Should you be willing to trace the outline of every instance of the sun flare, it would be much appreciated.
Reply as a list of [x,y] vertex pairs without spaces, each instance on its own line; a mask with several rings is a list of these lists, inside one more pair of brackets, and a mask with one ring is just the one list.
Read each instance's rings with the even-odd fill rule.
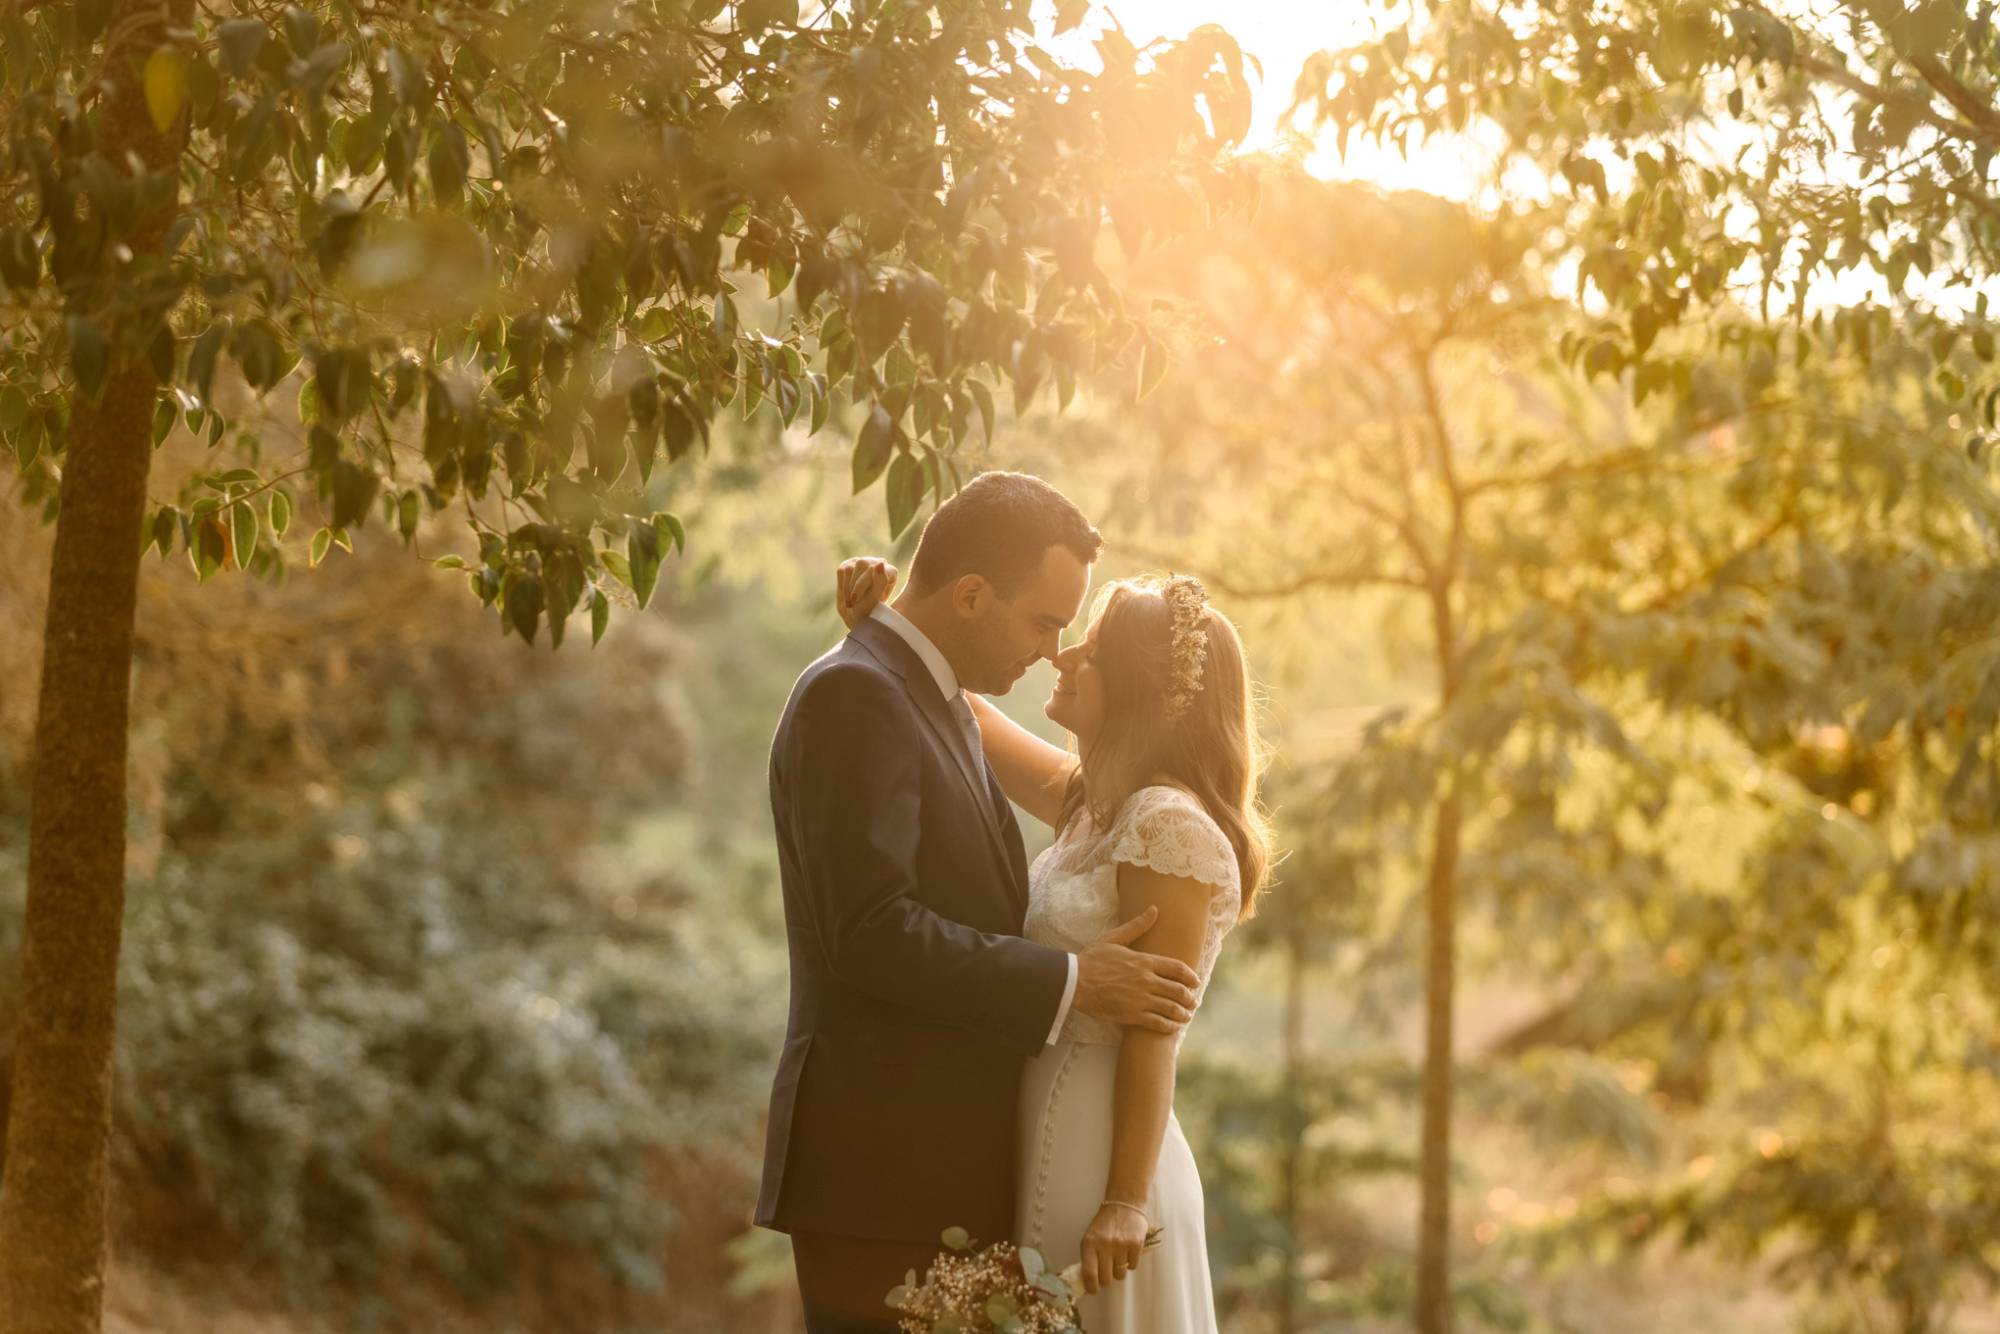
[[[1252,127],[1244,146],[1251,151],[1277,148],[1288,129],[1283,123],[1301,67],[1311,54],[1369,40],[1381,20],[1381,7],[1354,0],[1130,0],[1109,4],[1099,1],[1078,29],[1048,43],[1086,65],[1096,65],[1092,44],[1114,21],[1139,46],[1158,39],[1177,39],[1207,23],[1224,27],[1263,70],[1255,89]],[[1407,158],[1393,147],[1352,138],[1343,154],[1330,133],[1315,137],[1304,158],[1307,171],[1320,178],[1370,181],[1387,188],[1419,190],[1457,200],[1469,200],[1484,191],[1492,158],[1470,137],[1413,145]]]

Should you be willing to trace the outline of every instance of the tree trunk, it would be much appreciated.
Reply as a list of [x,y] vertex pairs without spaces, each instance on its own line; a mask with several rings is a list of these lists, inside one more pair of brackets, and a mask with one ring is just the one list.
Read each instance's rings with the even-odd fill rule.
[[1426,979],[1426,1031],[1421,1152],[1421,1212],[1418,1267],[1417,1329],[1423,1334],[1447,1334],[1451,1324],[1449,1261],[1450,1231],[1449,1167],[1453,1077],[1453,1019],[1455,968],[1455,896],[1460,816],[1456,797],[1447,795],[1438,802],[1427,896],[1428,940]]
[[[93,1334],[100,1328],[107,1249],[106,1219],[112,1047],[124,886],[127,724],[139,553],[158,379],[143,351],[114,336],[114,351],[98,401],[74,398],[61,482],[32,765],[28,882],[6,1158],[0,1182],[0,1329],[9,1334]],[[169,135],[156,131],[146,107],[139,72],[168,20],[188,24],[192,0],[172,0],[171,8],[122,4],[112,16],[101,75],[114,83],[102,106],[98,149],[117,171],[125,168],[128,149],[152,170],[172,169],[185,138],[185,111]],[[138,261],[158,254],[175,205],[172,200],[136,221],[124,239]]]
[[[1420,1169],[1421,1195],[1415,1323],[1419,1334],[1449,1334],[1452,1322],[1450,1255],[1450,1137],[1455,1065],[1454,1040],[1456,883],[1462,820],[1455,773],[1446,768],[1436,806],[1427,888],[1426,1024]],[[1458,533],[1462,531],[1462,514],[1455,484],[1452,553],[1442,580],[1432,584],[1431,609],[1439,673],[1440,711],[1448,709],[1460,691],[1456,622],[1452,616],[1451,589],[1457,567]],[[1440,405],[1425,361],[1425,385],[1449,482],[1449,445]]]
[[1295,1334],[1298,1329],[1297,1299],[1301,1285],[1300,1270],[1304,1141],[1307,1128],[1306,1106],[1301,1089],[1304,1076],[1303,1030],[1306,941],[1303,922],[1294,922],[1288,939],[1283,1028],[1284,1065],[1287,1096],[1283,1194],[1285,1245],[1279,1325],[1280,1334]]

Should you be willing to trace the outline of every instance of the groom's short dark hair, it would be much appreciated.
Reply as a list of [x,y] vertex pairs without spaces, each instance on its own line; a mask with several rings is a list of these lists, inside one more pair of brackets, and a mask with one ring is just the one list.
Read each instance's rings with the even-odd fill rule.
[[1068,547],[1085,565],[1095,561],[1103,539],[1078,508],[1050,484],[1029,474],[1004,471],[982,472],[936,510],[922,532],[911,566],[911,588],[925,594],[972,573],[982,575],[1004,596],[1012,597],[1041,565],[1045,551],[1056,544]]

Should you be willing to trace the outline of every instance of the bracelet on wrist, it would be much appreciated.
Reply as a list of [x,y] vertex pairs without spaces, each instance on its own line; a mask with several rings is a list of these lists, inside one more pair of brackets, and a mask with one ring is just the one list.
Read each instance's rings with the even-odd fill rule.
[[1111,1199],[1107,1197],[1102,1201],[1102,1205],[1119,1207],[1131,1210],[1139,1215],[1143,1221],[1148,1221],[1144,1208],[1128,1201]]

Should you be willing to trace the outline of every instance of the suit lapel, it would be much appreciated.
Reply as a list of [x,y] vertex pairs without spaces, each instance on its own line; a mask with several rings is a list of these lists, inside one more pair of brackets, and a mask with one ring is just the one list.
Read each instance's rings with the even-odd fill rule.
[[875,620],[863,619],[849,634],[877,659],[898,674],[919,711],[951,755],[968,793],[974,799],[996,851],[1011,869],[1015,860],[1008,848],[992,798],[985,763],[975,761],[958,721],[952,714],[929,669],[901,637]]

